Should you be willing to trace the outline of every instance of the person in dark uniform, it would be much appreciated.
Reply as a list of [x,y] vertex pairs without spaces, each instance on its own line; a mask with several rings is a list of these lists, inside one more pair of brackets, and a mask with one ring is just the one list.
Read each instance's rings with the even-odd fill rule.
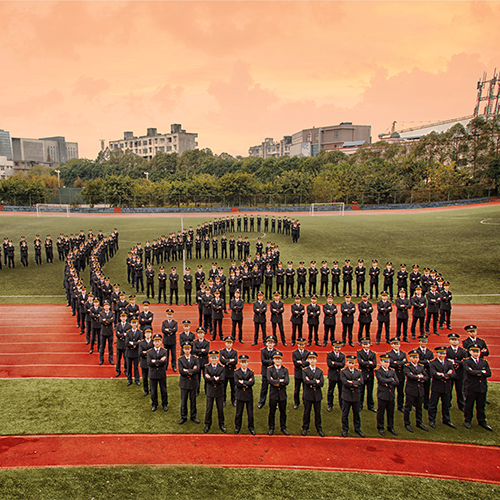
[[343,328],[342,333],[342,346],[346,346],[347,337],[348,335],[348,341],[350,346],[353,347],[354,346],[352,337],[353,333],[354,315],[356,310],[356,306],[351,301],[351,297],[348,293],[345,297],[345,302],[341,304],[342,324]]
[[303,368],[309,366],[309,361],[308,363],[307,358],[309,351],[305,349],[306,340],[300,337],[297,341],[298,348],[292,353],[292,359],[294,366],[294,409],[297,409],[300,405],[300,390],[303,383]]
[[[310,264],[311,264],[309,270],[308,268],[309,283],[308,294],[309,296],[316,295],[317,291],[316,293],[317,276],[319,272],[317,268],[316,267],[316,261],[312,260]],[[328,278],[327,276],[327,280],[328,282]]]
[[446,358],[450,360],[453,364],[456,376],[456,378],[451,380],[452,390],[450,393],[450,408],[453,395],[453,385],[455,388],[458,409],[463,412],[465,408],[464,389],[464,370],[463,361],[470,356],[466,350],[459,346],[459,335],[455,333],[450,333],[448,337],[451,345],[447,349]]
[[416,328],[418,322],[419,326],[420,335],[424,335],[425,332],[424,327],[424,322],[426,314],[426,306],[427,302],[425,297],[422,294],[422,289],[419,285],[414,290],[415,294],[411,297],[412,313],[412,322],[411,327],[412,339],[416,339]]
[[412,267],[412,271],[409,275],[410,285],[410,298],[412,298],[414,294],[416,289],[420,284],[421,275],[419,271],[419,267],[416,263]]
[[212,422],[213,405],[215,401],[217,409],[219,426],[223,434],[227,432],[225,426],[223,402],[225,375],[225,367],[218,362],[219,353],[216,349],[209,352],[210,363],[206,365],[204,375],[207,384],[206,389],[206,409],[204,433],[209,432]]
[[280,430],[285,436],[290,436],[286,426],[287,414],[286,416],[287,394],[287,387],[289,383],[289,376],[288,369],[282,365],[282,353],[276,350],[272,356],[273,363],[267,370],[267,377],[269,381],[270,388],[269,393],[269,401],[268,434],[273,436],[275,427],[275,415],[277,407],[279,407],[280,417]]
[[485,341],[477,336],[477,325],[468,325],[463,328],[469,336],[462,341],[463,348],[469,351],[471,346],[475,346],[480,348],[480,354],[481,358],[489,356],[489,350]]
[[395,389],[398,385],[399,381],[395,371],[390,368],[390,357],[386,354],[380,356],[381,367],[376,370],[375,373],[378,383],[377,388],[377,428],[380,435],[385,436],[384,423],[384,415],[387,414],[387,430],[397,437],[397,433],[394,428],[395,391]]
[[154,314],[149,310],[150,302],[147,300],[143,302],[143,311],[140,312],[138,317],[139,323],[139,328],[144,332],[146,328],[152,328],[153,318],[154,320]]
[[97,342],[97,347],[99,351],[100,347],[100,333],[101,329],[100,316],[102,310],[99,304],[99,299],[95,298],[93,301],[93,307],[89,309],[89,313],[91,320],[91,329],[90,350],[90,354],[92,354],[95,343]]
[[254,340],[252,345],[258,345],[259,328],[262,330],[262,340],[265,344],[266,334],[266,324],[267,304],[263,300],[263,294],[260,290],[257,295],[257,301],[253,303],[253,308],[254,336]]
[[[208,362],[208,354],[210,350],[210,344],[205,338],[205,329],[202,327],[198,327],[196,331],[197,339],[193,343],[193,347],[192,351],[194,356],[196,356],[199,360],[199,369],[197,374],[198,382],[197,394],[201,393],[200,392],[201,384],[201,377],[204,376],[204,369]],[[205,390],[206,393],[206,382],[204,382]]]
[[365,288],[364,290],[366,274],[366,269],[363,264],[364,264],[363,259],[358,259],[358,266],[356,267],[354,272],[356,276],[356,297],[360,297],[360,295],[365,295]]
[[184,288],[184,292],[185,296],[184,303],[185,306],[189,305],[190,307],[192,304],[192,291],[193,277],[190,272],[190,268],[186,266],[185,271],[185,272],[183,276]]
[[146,278],[146,296],[149,300],[150,296],[153,300],[155,298],[154,281],[155,276],[155,272],[153,268],[151,263],[147,263],[147,268],[145,272]]
[[365,393],[366,391],[367,406],[369,411],[376,412],[373,396],[374,381],[375,377],[374,371],[377,366],[377,360],[376,355],[370,348],[371,344],[370,339],[365,337],[361,339],[360,343],[363,348],[357,351],[357,358],[359,367],[362,373],[363,380],[363,384],[361,388],[360,403],[360,411],[363,409]]
[[429,423],[430,427],[435,428],[436,426],[437,407],[440,399],[442,407],[442,419],[444,424],[452,428],[457,428],[451,421],[450,414],[450,398],[452,387],[452,381],[456,376],[452,361],[446,358],[447,346],[435,348],[437,358],[429,363],[431,381],[431,393],[429,402],[428,413]]
[[[368,294],[363,293],[362,297],[362,301],[358,305],[358,309],[359,313],[358,318],[359,323],[358,338],[358,343],[361,343],[361,339],[364,337],[370,338],[370,328],[372,320],[372,316],[373,308],[372,304],[368,300]],[[366,334],[363,337],[363,332]]]
[[158,333],[153,336],[153,349],[150,349],[147,356],[147,363],[149,367],[149,376],[151,393],[152,407],[152,412],[156,411],[158,404],[158,385],[160,389],[163,410],[168,412],[168,397],[166,381],[167,352],[162,347],[162,336]]
[[213,327],[212,334],[212,341],[216,340],[217,334],[217,330],[219,330],[219,337],[221,341],[223,339],[222,324],[223,317],[224,313],[224,301],[220,297],[220,290],[216,289],[214,292],[214,297],[212,301],[211,300],[212,320]]
[[363,384],[361,372],[355,368],[356,355],[349,355],[347,358],[347,367],[340,372],[340,376],[342,385],[342,436],[347,438],[349,427],[348,419],[351,407],[353,411],[353,420],[355,432],[361,437],[365,437],[364,433],[361,430],[360,409],[359,411],[360,399],[360,388]]
[[166,282],[168,278],[168,276],[164,271],[164,266],[160,266],[159,271],[159,273],[157,277],[159,286],[158,293],[158,304],[161,303],[161,298],[163,294],[163,300],[165,304],[166,302]]
[[331,270],[332,284],[332,289],[331,291],[332,295],[337,295],[335,296],[340,297],[340,293],[339,289],[341,270],[338,266],[338,261],[334,261],[333,266]]
[[100,358],[99,365],[104,364],[104,350],[105,352],[106,342],[108,346],[108,358],[109,364],[114,364],[113,359],[113,334],[114,314],[110,309],[110,305],[109,301],[104,301],[103,308],[99,316],[100,330],[100,341],[99,352]]
[[306,296],[305,290],[306,278],[307,274],[307,270],[304,266],[304,261],[299,262],[299,267],[296,272],[297,276],[297,294],[300,294],[302,288],[302,296]]
[[402,263],[401,265],[400,263],[400,272],[399,270],[396,276],[397,280],[397,289],[399,290],[404,289],[406,293],[407,298],[408,296],[408,273],[406,269],[406,264]]
[[404,374],[406,378],[405,393],[404,420],[405,427],[408,432],[414,432],[410,422],[410,414],[413,408],[415,408],[416,416],[416,427],[428,433],[428,429],[422,424],[422,406],[424,394],[424,389],[423,384],[428,378],[424,367],[418,363],[419,359],[419,353],[415,350],[411,350],[408,354],[409,361],[404,368]]
[[169,280],[170,284],[169,286],[170,290],[170,294],[169,305],[172,305],[173,299],[175,295],[175,302],[177,306],[178,304],[178,290],[179,276],[176,271],[176,267],[172,267],[171,269],[171,273],[169,275]]
[[265,404],[267,396],[269,386],[268,373],[268,369],[273,363],[273,356],[277,351],[274,346],[275,344],[273,336],[268,336],[266,340],[266,346],[261,351],[261,388],[258,405],[258,409],[261,409]]
[[[241,431],[243,414],[246,405],[247,412],[248,426],[250,434],[255,435],[254,425],[253,402],[253,387],[255,383],[255,376],[253,371],[248,368],[249,356],[244,354],[239,356],[240,368],[234,371],[234,376],[236,396],[235,433],[236,435]],[[259,222],[257,226],[261,226]]]
[[296,341],[296,337],[302,337],[303,318],[305,314],[305,308],[301,303],[301,299],[300,295],[294,296],[295,302],[291,307],[291,312],[292,334],[292,340],[291,345],[294,346]]
[[403,334],[403,342],[409,342],[408,337],[408,319],[409,315],[408,312],[411,307],[411,302],[406,296],[406,290],[403,288],[401,288],[398,293],[398,297],[395,302],[396,309],[397,327],[396,333],[397,337],[401,339],[401,329]]
[[328,284],[330,272],[330,270],[327,266],[327,262],[328,261],[324,260],[320,269],[319,268],[320,280],[320,295],[327,295],[328,293]]
[[343,295],[346,296],[347,294],[351,295],[352,293],[352,288],[353,270],[352,266],[350,264],[350,260],[346,258],[345,263],[345,267],[344,265],[342,269],[343,283]]
[[194,343],[195,339],[195,335],[191,330],[191,321],[187,319],[182,321],[183,330],[180,335],[179,338],[179,343],[181,347],[187,342],[188,342],[192,345]]
[[169,357],[171,354],[171,364],[173,372],[177,371],[176,364],[177,366],[176,351],[176,335],[178,328],[178,324],[173,318],[173,309],[166,309],[166,320],[162,321],[163,344],[166,351],[166,355],[167,359],[166,368],[168,368]]
[[383,291],[387,291],[389,295],[392,303],[393,297],[393,287],[394,275],[394,271],[392,268],[392,262],[387,262],[386,267],[383,271],[384,282],[383,283]]
[[212,302],[214,298],[214,295],[212,295],[210,287],[205,287],[204,292],[200,297],[200,302],[202,310],[203,320],[203,325],[207,334],[211,333],[213,328],[212,321]]
[[431,319],[433,326],[433,333],[436,335],[440,335],[437,328],[438,324],[438,319],[441,297],[437,291],[437,284],[434,283],[430,285],[430,291],[426,295],[427,309],[427,313],[425,325],[425,331],[428,336],[430,333],[430,325]]
[[333,344],[335,340],[335,330],[336,322],[337,306],[333,302],[333,295],[328,293],[327,298],[327,302],[323,306],[323,314],[324,334],[323,347],[326,347],[329,341]]
[[313,295],[311,298],[311,303],[307,307],[307,321],[309,329],[308,347],[312,344],[313,338],[314,334],[314,341],[316,346],[320,346],[319,339],[319,317],[321,313],[320,307],[317,303],[317,296]]
[[316,366],[317,362],[317,353],[314,351],[310,351],[307,360],[310,365],[303,368],[304,393],[303,396],[304,408],[302,428],[302,435],[306,437],[310,422],[311,407],[314,407],[315,421],[315,427],[320,437],[326,436],[322,429],[321,410],[322,392],[322,388],[324,384],[324,380],[323,371]]
[[285,271],[282,266],[282,261],[278,262],[278,266],[275,271],[276,277],[276,284],[277,290],[283,298],[284,294],[284,287],[285,275]]
[[406,353],[400,350],[400,341],[396,336],[390,340],[390,342],[392,349],[387,354],[390,359],[390,366],[396,373],[399,383],[396,387],[397,389],[397,409],[402,412],[404,404],[404,391],[406,379],[404,372],[404,368],[407,363]]
[[188,410],[187,403],[189,398],[190,404],[190,418],[195,424],[201,423],[197,417],[197,408],[196,401],[198,392],[200,367],[200,361],[198,357],[192,354],[192,344],[186,341],[182,345],[183,355],[178,359],[179,373],[179,385],[181,396],[181,401],[180,410],[181,418],[178,423],[180,425],[184,424],[188,418]]
[[117,324],[115,328],[116,344],[116,377],[120,376],[122,372],[121,367],[122,357],[124,364],[124,371],[126,371],[125,348],[125,340],[127,332],[131,329],[131,325],[127,321],[127,315],[125,312],[121,312],[120,317],[121,321]]
[[46,260],[47,263],[53,263],[53,242],[49,235],[47,235],[44,245],[45,246]]
[[374,298],[378,298],[379,292],[379,281],[380,269],[378,266],[378,260],[372,260],[372,266],[369,270],[370,284],[370,300]]
[[447,281],[443,283],[444,290],[440,294],[441,297],[440,306],[439,329],[443,329],[444,322],[446,323],[447,329],[451,331],[451,308],[452,294],[449,289],[451,284]]
[[144,293],[144,282],[143,278],[144,268],[141,258],[137,254],[135,265],[134,263],[135,277],[134,281],[136,289],[136,293],[139,293],[139,286],[141,290],[141,293]]
[[285,271],[286,283],[286,287],[285,298],[287,298],[291,296],[294,296],[294,284],[296,271],[293,268],[293,263],[292,261],[288,261],[287,265],[288,265],[287,269]]
[[392,311],[392,303],[387,300],[388,296],[387,292],[382,292],[381,296],[381,300],[377,302],[377,308],[378,314],[377,318],[378,322],[378,327],[376,335],[376,342],[378,346],[381,341],[382,329],[385,328],[385,332],[386,342],[389,343],[390,339],[390,314]]
[[481,348],[473,343],[469,348],[469,352],[471,357],[464,360],[464,368],[466,380],[465,387],[465,399],[464,426],[470,430],[473,416],[474,403],[476,406],[476,415],[479,425],[490,432],[492,429],[487,423],[485,409],[487,390],[487,380],[491,375],[491,370],[487,361],[481,357]]
[[238,339],[240,343],[243,343],[243,336],[242,329],[243,317],[244,303],[240,297],[240,290],[236,289],[234,292],[234,298],[230,301],[230,305],[232,325],[232,337],[236,339],[236,331],[238,327],[239,333]]
[[143,331],[144,338],[140,341],[139,346],[139,350],[140,368],[142,373],[143,387],[144,392],[143,395],[144,397],[149,395],[149,366],[147,360],[147,356],[149,351],[154,348],[152,337],[152,331],[151,327],[146,327]]
[[227,392],[227,385],[230,384],[230,398],[232,406],[236,406],[235,399],[235,390],[234,373],[238,360],[238,355],[237,351],[233,349],[233,338],[230,336],[226,336],[224,340],[226,348],[220,351],[219,358],[219,362],[225,367],[224,378],[225,376],[224,389],[223,406],[226,406]]
[[428,410],[430,393],[431,378],[429,364],[434,358],[434,354],[432,350],[427,347],[428,339],[428,335],[419,335],[418,340],[420,345],[416,350],[419,355],[419,362],[424,368],[426,372],[427,379],[424,383],[424,394],[423,401],[424,409]]
[[341,351],[341,341],[334,341],[332,344],[334,350],[327,354],[328,377],[329,382],[327,394],[327,411],[331,412],[333,408],[335,387],[338,388],[339,407],[342,408],[342,388],[340,376],[340,372],[345,366],[346,361],[345,356]]
[[132,385],[132,376],[134,376],[135,383],[139,386],[140,385],[139,362],[139,344],[142,338],[142,332],[138,328],[138,320],[135,318],[130,319],[131,329],[126,332],[125,345],[126,350],[125,354],[126,362],[126,371],[128,380],[127,385],[128,386]]
[[272,334],[275,340],[275,344],[279,343],[278,342],[276,330],[277,326],[279,327],[281,342],[285,348],[287,346],[283,324],[284,305],[280,298],[280,294],[276,290],[273,295],[274,299],[269,305],[271,313]]

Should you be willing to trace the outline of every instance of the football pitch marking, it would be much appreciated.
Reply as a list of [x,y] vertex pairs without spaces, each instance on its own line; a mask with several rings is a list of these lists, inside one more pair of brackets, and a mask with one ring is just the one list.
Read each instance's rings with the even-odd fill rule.
[[481,224],[490,225],[500,225],[500,222],[487,222],[492,220],[492,218],[488,218],[480,221]]

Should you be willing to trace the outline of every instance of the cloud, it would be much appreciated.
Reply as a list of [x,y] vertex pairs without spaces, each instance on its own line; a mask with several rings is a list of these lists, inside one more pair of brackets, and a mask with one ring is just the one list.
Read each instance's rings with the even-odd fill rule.
[[81,95],[92,101],[100,95],[104,91],[108,89],[110,85],[108,81],[104,79],[97,79],[81,75],[75,83],[73,93],[75,95]]
[[163,113],[168,113],[174,110],[185,89],[181,86],[173,87],[168,84],[166,84],[158,90],[152,97],[152,105],[159,108]]

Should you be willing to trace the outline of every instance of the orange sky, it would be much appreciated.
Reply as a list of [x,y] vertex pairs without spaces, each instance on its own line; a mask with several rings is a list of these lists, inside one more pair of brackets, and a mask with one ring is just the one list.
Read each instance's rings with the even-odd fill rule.
[[81,157],[96,158],[100,139],[121,139],[126,129],[143,136],[149,126],[168,133],[171,123],[181,123],[188,132],[199,132],[199,147],[246,156],[249,147],[270,136],[278,139],[307,127],[332,125],[344,121],[372,125],[373,140],[396,120],[399,127],[471,114],[475,105],[476,84],[485,69],[491,77],[495,67],[500,67],[500,2],[314,2],[310,1],[294,2],[97,2],[0,2],[0,129],[9,130],[12,137],[38,137],[60,135],[79,143]]

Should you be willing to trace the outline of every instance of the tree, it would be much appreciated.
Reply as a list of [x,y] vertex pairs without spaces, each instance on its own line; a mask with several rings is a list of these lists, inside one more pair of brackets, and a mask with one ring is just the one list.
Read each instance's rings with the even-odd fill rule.
[[81,194],[84,201],[92,207],[96,204],[103,203],[105,198],[104,189],[104,181],[101,179],[96,179],[94,180],[86,180],[85,186],[82,190]]

